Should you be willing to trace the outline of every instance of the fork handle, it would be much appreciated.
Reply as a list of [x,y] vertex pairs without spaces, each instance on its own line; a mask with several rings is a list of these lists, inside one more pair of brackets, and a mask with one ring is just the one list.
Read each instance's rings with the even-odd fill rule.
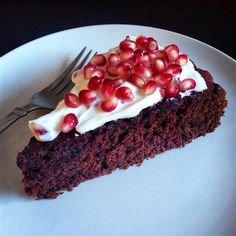
[[1,133],[10,126],[16,121],[21,118],[27,115],[29,112],[38,108],[39,107],[31,103],[28,104],[21,107],[17,107],[11,112],[6,116],[2,118],[0,118],[0,133]]

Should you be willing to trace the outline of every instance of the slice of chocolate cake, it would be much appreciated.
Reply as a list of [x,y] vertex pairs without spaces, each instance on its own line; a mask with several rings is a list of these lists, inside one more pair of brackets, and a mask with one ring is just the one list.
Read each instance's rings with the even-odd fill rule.
[[213,82],[212,76],[206,71],[196,68],[185,54],[180,54],[177,45],[171,45],[160,49],[155,39],[140,36],[134,40],[127,38],[120,43],[119,47],[112,49],[108,53],[96,55],[84,69],[73,73],[72,78],[75,85],[71,92],[66,94],[64,99],[52,113],[30,122],[30,127],[35,136],[30,141],[29,145],[18,155],[17,164],[24,176],[23,181],[26,193],[35,198],[55,198],[65,190],[71,191],[75,186],[89,179],[108,174],[118,168],[125,169],[133,165],[141,165],[143,161],[169,149],[182,147],[194,139],[207,133],[213,132],[220,123],[220,119],[227,104],[224,88]]

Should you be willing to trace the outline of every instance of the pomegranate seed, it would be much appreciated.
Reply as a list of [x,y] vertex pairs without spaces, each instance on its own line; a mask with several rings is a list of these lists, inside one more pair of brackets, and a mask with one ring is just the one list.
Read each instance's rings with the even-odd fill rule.
[[158,45],[156,40],[151,37],[150,38],[146,38],[148,39],[147,50],[152,51],[157,50],[158,49]]
[[160,59],[164,59],[167,63],[169,61],[168,58],[168,57],[165,51],[161,50],[158,50],[154,52],[156,56],[156,58]]
[[126,50],[125,48],[122,52],[121,50],[120,57],[121,61],[123,61],[127,60],[132,59],[134,53],[132,49],[128,48]]
[[114,85],[115,89],[116,88],[121,86],[124,82],[124,80],[120,79],[115,79],[114,81],[113,79]]
[[91,77],[88,83],[88,88],[91,90],[97,90],[101,85],[103,81],[103,79],[96,76],[92,77]]
[[149,59],[150,63],[154,63],[155,59],[157,58],[156,53],[157,52],[151,51],[147,51],[143,54],[146,55],[150,58]]
[[166,98],[169,98],[176,97],[179,93],[180,92],[178,84],[177,84],[174,82],[172,82],[172,84],[171,82],[165,90],[164,94]]
[[152,62],[152,64],[149,65],[151,66],[149,66],[151,70],[153,76],[154,74],[155,76],[156,72],[155,66]]
[[117,70],[117,66],[112,65],[108,65],[106,68],[106,72],[111,76],[117,76],[118,74]]
[[188,60],[188,56],[185,54],[180,54],[176,60],[175,63],[181,66],[183,66],[187,64]]
[[115,53],[111,53],[108,58],[109,63],[112,65],[117,65],[115,66],[119,65],[120,61],[120,56],[119,55]]
[[96,100],[96,92],[92,90],[86,89],[84,89],[80,91],[79,94],[79,99],[81,103],[85,104],[89,104]]
[[114,110],[117,106],[118,100],[116,97],[113,96],[108,99],[104,101],[102,101],[101,106],[102,110],[106,112],[110,112]]
[[136,43],[134,41],[127,39],[122,41],[121,42],[119,46],[120,50],[123,51],[127,49],[132,49],[133,51],[136,47]]
[[165,73],[169,73],[174,75],[179,74],[183,71],[182,70],[181,66],[180,66],[176,64],[172,64],[168,65],[165,71]]
[[139,49],[138,49],[134,51],[134,56],[133,57],[135,62],[138,58],[139,58],[143,56],[143,50]]
[[179,54],[179,49],[177,45],[173,44],[171,45],[169,45],[165,47],[164,51],[165,51],[167,55],[169,60],[172,61],[174,61],[178,58]]
[[140,35],[142,36],[138,36],[136,40],[136,44],[138,48],[146,50],[149,42],[148,38],[144,37],[146,36]]
[[133,60],[125,60],[127,61],[122,61],[119,66],[123,66],[127,67],[131,69],[133,68],[134,64]]
[[102,69],[97,68],[91,72],[91,74],[90,78],[93,77],[97,76],[98,77],[102,79],[105,77],[105,71]]
[[113,93],[115,89],[115,86],[114,81],[108,78],[106,78],[103,83],[102,88],[102,93],[104,97],[110,97]]
[[196,83],[195,80],[191,79],[192,78],[189,78],[185,79],[181,81],[180,80],[179,87],[181,91],[181,92],[185,92],[187,90],[194,89],[196,87]]
[[136,64],[133,68],[133,73],[141,77],[148,78],[152,76],[152,74],[151,70],[142,64],[140,63]]
[[116,97],[123,101],[132,101],[134,97],[134,96],[131,89],[129,87],[123,86],[121,87],[120,87],[117,89],[116,89],[115,93]]
[[64,101],[66,105],[67,106],[73,108],[74,108],[78,107],[80,103],[79,104],[79,99],[77,95],[74,94],[69,92],[70,93],[66,93],[64,96]]
[[107,62],[107,61],[106,57],[102,54],[98,54],[96,55],[91,59],[90,64],[94,65],[95,66],[104,66]]
[[126,80],[130,74],[131,72],[131,70],[129,66],[124,65],[120,65],[119,67],[118,65],[117,71],[120,78]]
[[153,78],[157,84],[158,86],[158,87],[162,88],[166,88],[171,82],[173,77],[172,74],[166,73],[162,73],[164,74],[157,75]]
[[154,66],[156,73],[161,73],[165,71],[166,67],[166,63],[164,59],[156,59],[154,62]]
[[64,118],[61,126],[61,130],[63,133],[67,133],[76,127],[78,123],[77,117],[72,113],[67,114]]
[[157,83],[155,81],[151,80],[149,80],[146,85],[143,91],[143,94],[146,95],[150,95],[154,93],[156,91],[157,87]]
[[136,63],[140,63],[144,65],[145,66],[147,66],[150,62],[149,61],[149,57],[146,55],[144,55],[140,57],[136,60]]
[[162,97],[165,98],[165,93],[166,89],[162,88],[161,87],[160,92]]
[[141,77],[135,74],[131,74],[129,77],[128,81],[133,84],[137,87],[139,88],[143,88],[145,84],[145,80]]
[[36,135],[43,135],[47,133],[47,130],[46,130],[42,128],[40,129],[36,129],[34,130]]
[[85,66],[83,70],[84,76],[84,77],[86,80],[90,79],[92,73],[95,69],[96,67],[93,65],[89,64]]

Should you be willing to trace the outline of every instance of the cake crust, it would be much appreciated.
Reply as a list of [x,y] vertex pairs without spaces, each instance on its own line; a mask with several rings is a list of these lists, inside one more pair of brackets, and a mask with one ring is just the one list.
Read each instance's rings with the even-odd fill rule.
[[199,71],[206,82],[208,89],[201,92],[194,92],[189,96],[182,98],[180,96],[174,99],[164,99],[158,103],[141,111],[137,117],[109,122],[98,128],[83,134],[79,134],[74,131],[66,134],[61,133],[54,141],[48,142],[39,142],[33,137],[23,151],[17,155],[17,164],[24,176],[22,181],[27,194],[37,199],[46,198],[55,198],[65,190],[70,191],[75,187],[84,181],[108,174],[117,169],[127,169],[129,166],[136,165],[140,166],[145,159],[153,158],[158,154],[170,149],[183,147],[197,137],[206,135],[207,133],[212,132],[220,125],[220,118],[224,113],[224,109],[227,105],[226,94],[225,90],[219,85],[213,82],[212,77],[209,72],[195,68]]

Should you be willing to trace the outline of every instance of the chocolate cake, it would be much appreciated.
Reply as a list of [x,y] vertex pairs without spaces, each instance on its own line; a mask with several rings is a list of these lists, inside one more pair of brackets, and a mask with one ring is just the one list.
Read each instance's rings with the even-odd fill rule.
[[145,159],[153,158],[158,154],[171,149],[183,147],[197,137],[202,136],[214,131],[216,127],[220,125],[220,119],[224,112],[227,102],[225,97],[226,93],[224,89],[219,85],[213,82],[213,79],[209,72],[195,68],[204,78],[207,88],[200,92],[192,91],[189,95],[184,97],[179,94],[171,98],[164,96],[162,100],[141,110],[137,116],[127,118],[112,120],[92,130],[82,133],[78,132],[75,127],[67,132],[61,132],[54,140],[47,142],[40,142],[33,136],[28,145],[17,157],[17,164],[24,176],[23,183],[27,194],[37,199],[48,198],[55,198],[65,190],[70,191],[79,184],[87,180],[111,173],[117,169],[127,169],[129,166],[136,165],[140,166]]

